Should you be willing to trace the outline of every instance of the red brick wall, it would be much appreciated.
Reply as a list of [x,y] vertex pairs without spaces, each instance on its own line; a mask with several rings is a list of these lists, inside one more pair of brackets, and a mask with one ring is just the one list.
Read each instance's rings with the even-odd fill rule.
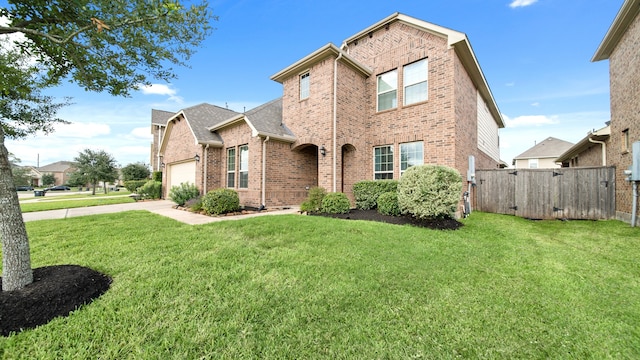
[[640,18],[637,16],[613,52],[610,57],[611,128],[611,143],[607,151],[607,162],[616,167],[616,210],[620,218],[624,220],[630,220],[632,208],[632,184],[624,180],[623,170],[627,169],[632,163],[632,152],[623,150],[622,139],[623,130],[629,129],[630,143],[640,140],[640,54],[639,50],[640,38]]
[[[194,158],[195,154],[199,154],[202,160],[203,157],[201,145],[196,144],[195,139],[185,119],[180,118],[171,122],[168,126],[170,130],[168,141],[163,154],[163,161],[167,167],[171,164],[190,160]],[[202,193],[202,170],[203,160],[196,166],[201,170],[196,172],[196,185]],[[167,171],[163,171],[163,197],[168,198],[169,189],[165,188],[168,182],[167,175]]]

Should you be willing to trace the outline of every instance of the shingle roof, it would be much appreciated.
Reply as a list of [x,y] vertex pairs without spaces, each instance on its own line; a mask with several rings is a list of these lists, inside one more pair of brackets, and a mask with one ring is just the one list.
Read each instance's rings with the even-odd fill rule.
[[218,134],[209,131],[208,128],[240,114],[237,112],[217,106],[205,103],[186,108],[181,111],[184,115],[198,143],[204,143],[212,141],[217,142],[221,142],[222,140]]
[[521,154],[515,157],[514,160],[519,159],[542,158],[556,158],[565,152],[569,149],[574,145],[573,143],[558,139],[553,137],[549,137]]
[[53,163],[37,168],[38,171],[43,172],[63,172],[67,170],[74,165],[74,163],[69,161],[60,161]]
[[161,125],[166,126],[168,119],[172,117],[172,116],[176,113],[167,111],[161,110],[152,109],[151,123],[155,125]]
[[250,110],[244,114],[245,116],[259,134],[272,135],[279,137],[290,137],[294,138],[296,136],[283,124],[282,109],[282,98],[278,98],[267,103]]

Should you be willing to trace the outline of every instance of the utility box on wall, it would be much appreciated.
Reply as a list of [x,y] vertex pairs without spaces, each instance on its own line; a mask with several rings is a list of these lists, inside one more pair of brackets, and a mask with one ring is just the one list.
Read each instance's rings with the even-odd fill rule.
[[632,144],[632,164],[630,170],[631,170],[630,179],[632,181],[640,181],[640,141],[637,141]]

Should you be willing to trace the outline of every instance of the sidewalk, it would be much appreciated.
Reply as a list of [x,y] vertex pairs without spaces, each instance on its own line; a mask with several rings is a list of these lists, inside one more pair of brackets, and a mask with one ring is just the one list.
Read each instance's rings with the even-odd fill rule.
[[30,221],[53,219],[62,219],[72,217],[112,213],[135,210],[144,210],[188,224],[193,225],[203,224],[220,221],[244,219],[259,216],[289,214],[297,214],[299,210],[296,206],[288,209],[276,210],[244,215],[215,217],[197,214],[187,211],[176,209],[174,202],[167,200],[159,200],[157,201],[140,201],[133,203],[118,204],[87,207],[66,209],[46,211],[23,213],[23,218],[25,222]]

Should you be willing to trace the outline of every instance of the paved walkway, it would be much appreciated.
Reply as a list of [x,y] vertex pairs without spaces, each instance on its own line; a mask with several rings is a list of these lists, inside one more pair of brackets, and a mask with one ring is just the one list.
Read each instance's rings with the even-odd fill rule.
[[135,210],[145,210],[191,225],[195,225],[227,220],[245,219],[250,217],[285,214],[296,214],[300,210],[296,207],[292,207],[288,209],[274,210],[251,214],[232,216],[226,216],[216,217],[197,214],[187,211],[176,209],[174,202],[167,200],[160,200],[156,201],[141,201],[133,203],[118,204],[87,207],[45,211],[23,213],[23,218],[25,222],[30,221],[50,219],[62,219],[72,217],[101,214],[112,213]]

